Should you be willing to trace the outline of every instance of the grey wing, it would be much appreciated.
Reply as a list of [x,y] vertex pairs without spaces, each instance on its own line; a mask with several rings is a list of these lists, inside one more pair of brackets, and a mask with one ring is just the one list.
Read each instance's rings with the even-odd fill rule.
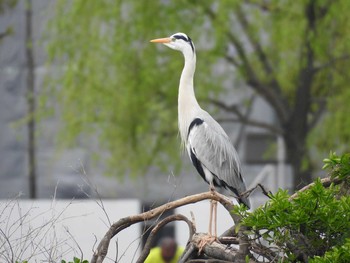
[[236,151],[225,132],[215,120],[211,119],[204,119],[203,122],[198,125],[193,126],[189,131],[187,143],[187,149],[191,158],[191,151],[202,165],[213,174],[214,178],[224,182],[223,186],[228,187],[232,190],[234,189],[240,194],[247,190],[243,179],[241,175],[241,168],[237,152]]

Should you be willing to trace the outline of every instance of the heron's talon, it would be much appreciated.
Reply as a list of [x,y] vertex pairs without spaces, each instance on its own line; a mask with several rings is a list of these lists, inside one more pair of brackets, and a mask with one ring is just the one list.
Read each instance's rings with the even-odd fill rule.
[[201,239],[198,245],[198,254],[200,254],[203,250],[206,245],[211,245],[214,241],[218,242],[218,238],[215,236],[213,236],[209,234],[206,235],[202,238]]

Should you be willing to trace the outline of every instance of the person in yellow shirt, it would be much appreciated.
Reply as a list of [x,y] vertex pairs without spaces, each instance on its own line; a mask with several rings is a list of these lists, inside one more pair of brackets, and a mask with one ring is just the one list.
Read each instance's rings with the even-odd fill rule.
[[184,250],[184,249],[179,247],[174,239],[169,237],[168,237],[161,239],[160,246],[158,247],[154,247],[156,248],[151,249],[149,254],[145,261],[145,263],[177,263],[179,260]]

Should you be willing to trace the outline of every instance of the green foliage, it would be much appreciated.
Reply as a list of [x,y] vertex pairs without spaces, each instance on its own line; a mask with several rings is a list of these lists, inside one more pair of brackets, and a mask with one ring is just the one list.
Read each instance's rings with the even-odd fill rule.
[[[58,1],[55,20],[51,21],[50,32],[51,43],[48,52],[51,59],[66,66],[56,80],[50,80],[50,87],[42,103],[51,106],[50,96],[57,99],[61,107],[61,116],[64,126],[60,135],[60,140],[66,146],[74,145],[81,135],[98,135],[100,146],[108,151],[110,164],[114,171],[124,172],[129,171],[134,173],[155,164],[161,167],[166,163],[171,163],[175,166],[179,161],[179,142],[177,138],[177,94],[178,80],[182,69],[183,59],[180,54],[163,49],[149,43],[151,38],[164,37],[176,31],[178,26],[190,33],[189,24],[183,26],[181,17],[187,12],[174,12],[176,5],[162,3],[165,1],[155,1],[146,5],[141,1],[126,2],[122,1],[88,1],[62,1]],[[186,23],[201,24],[201,17],[188,17]]]
[[[0,14],[1,14],[5,13],[9,11],[16,6],[17,2],[17,0],[0,0]],[[12,26],[7,26],[7,28],[2,28],[0,32],[0,45],[2,41],[6,36],[12,35],[11,34],[13,33],[13,29]]]
[[330,152],[329,158],[326,158],[322,161],[325,163],[322,169],[328,169],[330,172],[332,178],[337,177],[338,177],[343,180],[347,177],[349,178],[350,172],[350,154],[345,154],[341,156],[337,156],[335,152]]
[[[317,260],[339,257],[349,245],[350,231],[350,195],[341,195],[341,187],[333,185],[325,189],[319,178],[309,189],[299,192],[295,198],[292,199],[286,190],[280,190],[275,194],[270,196],[271,199],[264,205],[251,213],[237,208],[235,212],[243,216],[242,224],[250,227],[252,238],[262,239],[267,242],[273,251],[284,254],[287,260],[293,261],[305,255],[310,258],[316,256]],[[346,160],[345,163],[349,167],[349,154],[339,157],[332,153],[330,157],[326,162],[328,168],[333,167],[332,172],[345,175],[344,173],[339,173],[342,161]],[[339,262],[337,261],[312,261],[315,262]]]
[[335,247],[329,251],[326,252],[324,256],[320,257],[321,256],[317,256],[309,260],[310,263],[330,263],[334,262],[339,263],[346,263],[350,262],[350,239],[347,239],[344,245],[343,245],[339,247]]
[[64,260],[61,260],[61,263],[89,263],[89,261],[87,260],[82,260],[76,257],[74,257],[73,260],[74,261],[70,261],[68,262]]
[[0,0],[0,13],[2,13],[6,12],[6,10],[14,8],[18,1],[19,0]]
[[[196,44],[198,56],[197,71],[195,82],[198,99],[219,95],[223,91],[236,92],[239,87],[245,88],[242,81],[251,86],[257,82],[262,87],[267,87],[269,93],[276,97],[291,115],[297,99],[302,98],[298,92],[302,87],[310,92],[308,110],[304,115],[310,117],[307,133],[312,130],[322,109],[329,101],[331,121],[338,115],[336,123],[343,129],[334,131],[334,125],[318,128],[313,137],[321,148],[325,141],[334,148],[334,136],[320,136],[317,132],[329,131],[343,133],[342,140],[347,138],[350,125],[341,124],[347,117],[347,99],[342,95],[347,89],[350,64],[347,58],[350,42],[350,20],[348,13],[350,2],[341,0],[331,1],[313,1],[313,9],[310,1],[274,0],[263,4],[259,1],[222,0],[218,1],[169,1],[155,0],[145,5],[144,1],[112,1],[58,0],[55,17],[51,22],[48,33],[49,40],[48,54],[52,65],[64,65],[61,72],[48,82],[50,85],[42,101],[47,113],[58,104],[62,125],[60,140],[66,146],[74,145],[82,138],[98,134],[99,146],[107,151],[111,167],[121,173],[127,171],[134,173],[143,171],[152,164],[169,170],[169,162],[175,166],[179,161],[179,142],[177,136],[177,88],[183,60],[180,54],[148,43],[151,38],[168,36],[179,31],[188,33]],[[312,49],[314,68],[310,85],[303,87],[305,83],[302,78],[307,66],[307,52]],[[335,97],[339,100],[333,105],[331,100]],[[256,91],[266,99],[270,96]],[[221,71],[216,68],[219,63],[223,66]],[[228,103],[236,103],[233,97]],[[304,143],[304,138],[295,140]],[[312,17],[314,27],[310,26]],[[344,110],[338,110],[340,104]],[[235,84],[233,79],[240,79]],[[281,127],[287,126],[282,122]],[[276,85],[280,88],[277,92]]]

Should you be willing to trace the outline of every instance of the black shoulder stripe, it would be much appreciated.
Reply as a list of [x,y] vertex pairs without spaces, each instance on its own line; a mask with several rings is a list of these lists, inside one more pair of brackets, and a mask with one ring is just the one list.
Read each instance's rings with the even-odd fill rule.
[[205,174],[201,163],[197,158],[195,154],[191,148],[190,150],[190,158],[192,162],[192,163],[202,178],[208,183],[205,177]]
[[192,129],[194,126],[198,126],[202,124],[204,122],[203,120],[199,118],[195,118],[190,124],[188,129],[187,138],[188,139],[189,134]]

